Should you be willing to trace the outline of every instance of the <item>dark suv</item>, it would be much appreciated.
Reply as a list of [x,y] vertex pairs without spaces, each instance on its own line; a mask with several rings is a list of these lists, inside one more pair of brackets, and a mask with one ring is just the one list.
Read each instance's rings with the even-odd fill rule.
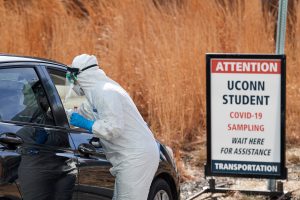
[[[50,200],[54,199],[101,200],[111,199],[113,195],[114,178],[109,171],[111,165],[106,159],[101,146],[101,141],[85,131],[69,125],[66,110],[75,108],[85,101],[84,97],[77,97],[69,92],[65,85],[66,65],[45,59],[6,55],[0,55],[0,199],[11,200],[23,199],[28,200]],[[171,150],[167,147],[158,143],[160,150],[160,163],[151,186],[148,198],[150,200],[179,200],[179,178]]]

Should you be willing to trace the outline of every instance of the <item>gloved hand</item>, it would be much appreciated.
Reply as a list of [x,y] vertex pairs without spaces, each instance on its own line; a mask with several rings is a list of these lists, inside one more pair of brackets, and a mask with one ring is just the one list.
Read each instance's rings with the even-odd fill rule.
[[94,123],[94,121],[86,119],[86,118],[81,115],[77,113],[72,113],[72,114],[70,118],[70,124],[74,126],[79,127],[84,129],[89,130],[90,133],[92,133],[92,127]]

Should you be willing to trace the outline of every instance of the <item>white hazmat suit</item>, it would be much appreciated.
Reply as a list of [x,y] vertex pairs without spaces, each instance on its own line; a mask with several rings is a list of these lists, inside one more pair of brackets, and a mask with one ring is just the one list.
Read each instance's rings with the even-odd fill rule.
[[[104,153],[113,166],[110,170],[111,174],[116,177],[115,183],[114,200],[146,200],[149,192],[150,186],[159,163],[159,151],[158,146],[152,133],[140,114],[133,101],[125,90],[119,84],[107,77],[103,70],[96,66],[88,69],[78,74],[77,78],[79,84],[87,98],[90,109],[85,105],[79,108],[79,113],[86,117],[89,116],[94,123],[92,127],[92,133],[99,137],[103,147]],[[81,54],[73,59],[72,68],[84,69],[88,66],[98,65],[96,57],[85,54]],[[91,117],[89,113],[93,113]]]

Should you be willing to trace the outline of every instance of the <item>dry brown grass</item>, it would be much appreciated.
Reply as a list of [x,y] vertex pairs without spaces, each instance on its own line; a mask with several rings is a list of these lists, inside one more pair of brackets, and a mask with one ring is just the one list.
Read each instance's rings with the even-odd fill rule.
[[[0,0],[0,52],[37,56],[53,59],[66,63],[70,63],[73,57],[81,53],[96,54],[101,61],[101,65],[110,76],[119,82],[128,90],[157,137],[165,143],[175,148],[178,156],[179,149],[189,142],[204,136],[206,110],[205,105],[205,52],[271,53],[275,52],[274,30],[276,19],[273,12],[263,13],[262,0],[241,1],[219,0],[210,1],[202,0],[171,0],[165,1],[153,0],[96,0],[84,1],[66,0],[62,1],[34,0],[14,0],[8,1]],[[300,3],[295,3],[295,16],[289,19],[292,25],[288,30],[287,46],[287,134],[288,142],[295,144],[299,143],[300,90],[298,80],[300,68]]]

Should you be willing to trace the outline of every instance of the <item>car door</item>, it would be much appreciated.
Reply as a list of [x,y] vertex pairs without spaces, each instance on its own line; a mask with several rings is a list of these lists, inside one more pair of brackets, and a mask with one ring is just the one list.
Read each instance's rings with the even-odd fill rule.
[[[43,70],[35,64],[25,63],[12,63],[0,66],[0,141],[2,145],[2,151],[0,151],[2,171],[0,179],[1,183],[1,196],[10,199],[17,199],[22,197],[25,200],[37,199],[41,200],[46,199],[77,199],[74,191],[77,174],[76,164],[77,160],[72,151],[68,132],[64,125],[56,115],[57,110],[56,106],[57,100],[53,95],[49,95],[52,91],[44,81],[45,79]],[[16,185],[20,190],[21,195],[3,188],[12,184]]]
[[[75,151],[75,156],[78,160],[78,165],[77,165],[79,173],[78,179],[78,183],[76,190],[78,193],[78,199],[83,200],[87,199],[91,200],[95,199],[100,200],[107,200],[112,198],[114,185],[114,177],[110,173],[111,164],[107,160],[103,152],[100,140],[93,135],[84,130],[76,128],[71,126],[69,133],[72,139]],[[61,99],[63,106],[67,113],[75,110],[83,104],[87,107],[88,105],[86,98],[83,96],[77,96],[66,84],[66,69],[54,67],[55,66],[47,66],[47,69],[54,84]]]

